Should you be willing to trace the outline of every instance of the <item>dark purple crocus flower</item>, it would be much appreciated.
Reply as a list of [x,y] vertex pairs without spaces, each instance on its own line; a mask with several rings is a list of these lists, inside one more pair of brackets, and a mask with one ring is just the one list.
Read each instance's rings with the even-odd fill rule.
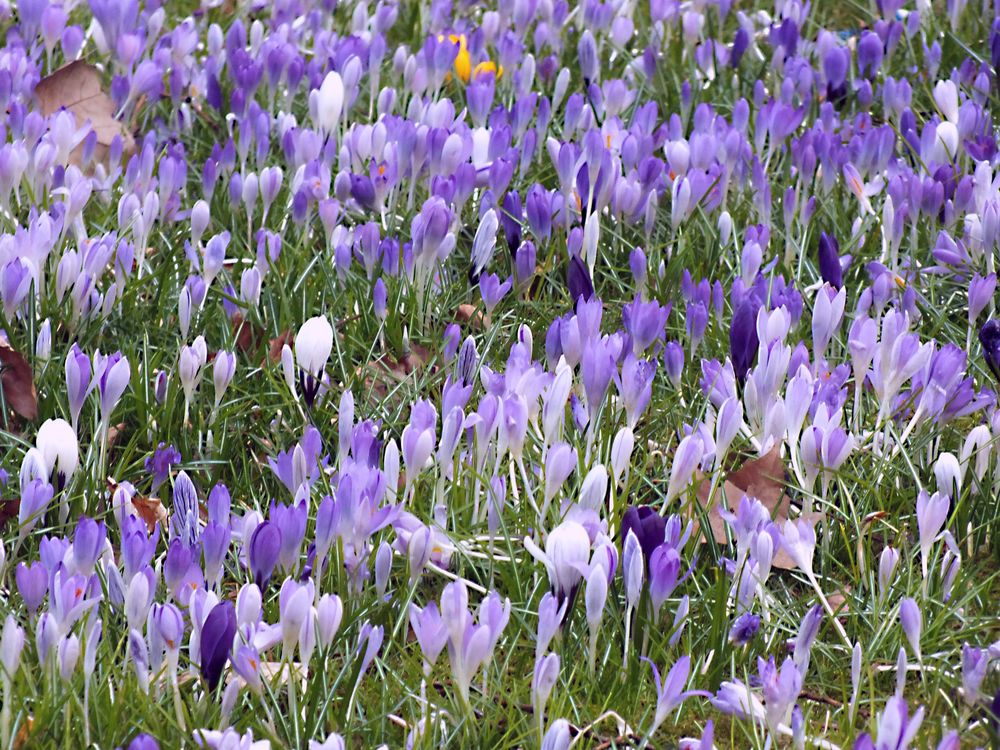
[[756,321],[760,303],[754,294],[749,294],[742,301],[734,312],[732,324],[730,330],[730,343],[731,359],[736,377],[741,383],[745,380],[746,374],[753,365],[756,359],[759,342],[756,327]]
[[210,611],[204,623],[201,633],[201,675],[208,685],[210,691],[214,691],[218,684],[232,647],[236,630],[236,614],[232,602],[224,599]]
[[840,258],[838,240],[833,236],[821,231],[818,246],[818,264],[822,279],[836,289],[840,289],[843,284],[843,275]]
[[730,642],[739,645],[744,645],[750,642],[755,636],[759,629],[761,621],[761,617],[749,612],[745,612],[737,617],[730,631],[729,636]]
[[589,301],[594,295],[594,288],[589,271],[585,263],[578,255],[574,254],[571,258],[567,270],[567,284],[569,292],[574,304],[582,297],[585,301]]
[[623,542],[628,536],[629,531],[635,533],[647,565],[654,550],[665,541],[666,519],[650,506],[629,506],[623,515],[621,527],[621,538]]
[[151,492],[155,492],[170,476],[170,467],[181,462],[181,455],[174,446],[160,442],[153,455],[146,458],[144,464],[145,470],[153,475]]
[[995,18],[989,35],[989,40],[991,63],[994,71],[1000,71],[1000,18]]
[[983,355],[991,371],[996,379],[1000,382],[1000,320],[994,319],[990,319],[984,323],[979,332],[979,339],[983,349]]
[[262,590],[266,588],[277,562],[281,551],[282,535],[280,529],[272,523],[265,521],[257,526],[250,538],[249,547],[249,558],[250,566],[256,584]]

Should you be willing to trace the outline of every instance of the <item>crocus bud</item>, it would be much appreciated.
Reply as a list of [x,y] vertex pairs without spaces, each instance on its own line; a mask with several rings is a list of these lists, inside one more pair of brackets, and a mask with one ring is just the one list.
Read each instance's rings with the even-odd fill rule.
[[57,658],[59,669],[59,673],[63,681],[67,682],[71,679],[79,659],[80,651],[80,645],[79,638],[73,633],[59,641],[57,649]]
[[407,546],[407,554],[410,584],[414,586],[430,559],[433,548],[432,537],[432,531],[428,526],[421,524],[419,528],[411,533]]
[[384,597],[387,586],[392,564],[392,548],[384,539],[380,544],[376,554],[375,565],[375,583],[376,591],[379,597]]
[[45,421],[39,429],[36,441],[37,447],[44,459],[48,475],[58,490],[64,487],[79,465],[78,445],[76,433],[72,426],[63,419],[50,419]]
[[280,624],[284,649],[289,653],[297,640],[307,617],[311,616],[312,598],[312,589],[310,584],[301,585],[290,579],[286,579],[282,587],[279,597]]
[[343,615],[343,605],[339,596],[327,594],[321,597],[316,607],[318,639],[322,647],[327,648],[331,645],[339,629]]
[[227,389],[233,378],[235,372],[236,360],[235,352],[219,351],[216,355],[213,366],[213,381],[215,392],[215,406],[217,409],[221,402]]
[[644,562],[638,538],[634,532],[630,530],[627,534],[623,550],[622,561],[622,572],[624,579],[625,596],[629,609],[634,608],[638,602],[642,591],[644,575]]
[[921,658],[920,642],[922,626],[922,616],[919,607],[914,599],[908,597],[901,602],[899,611],[900,623],[906,638],[918,660],[918,662]]
[[303,392],[307,405],[312,406],[319,389],[323,370],[332,350],[333,338],[333,330],[325,316],[316,316],[306,321],[299,330],[295,340],[295,355],[299,368],[305,373],[301,378]]
[[541,724],[545,705],[558,679],[560,668],[560,660],[558,654],[551,653],[537,661],[532,682],[532,694],[535,711],[538,715],[538,719]]
[[5,674],[8,678],[12,678],[18,669],[25,641],[25,632],[17,623],[13,615],[8,613],[0,637],[0,658],[2,662]]
[[387,316],[387,290],[384,282],[381,277],[376,280],[373,290],[373,307],[376,318],[380,321],[384,321]]
[[204,233],[209,225],[210,219],[210,209],[208,203],[204,200],[197,200],[191,210],[191,243],[193,247],[197,248]]
[[258,525],[250,538],[249,547],[249,562],[257,586],[262,589],[266,588],[272,573],[277,563],[281,548],[281,532],[279,528],[270,522],[263,522]]
[[35,351],[35,355],[37,359],[43,362],[47,362],[51,355],[51,346],[52,342],[51,335],[51,325],[49,319],[46,318],[41,325],[36,338]]
[[201,674],[208,686],[210,691],[214,691],[219,681],[232,647],[237,625],[235,608],[231,602],[224,600],[213,607],[206,618],[201,630],[200,650]]
[[328,135],[338,128],[345,97],[345,85],[339,72],[332,71],[327,74],[315,96],[315,114],[314,118],[319,128]]

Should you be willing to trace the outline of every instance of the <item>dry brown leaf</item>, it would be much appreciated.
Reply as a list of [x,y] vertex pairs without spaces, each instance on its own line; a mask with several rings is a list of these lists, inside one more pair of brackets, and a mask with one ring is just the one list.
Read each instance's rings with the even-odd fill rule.
[[[79,127],[88,122],[96,134],[98,148],[95,152],[95,158],[104,161],[115,136],[121,136],[124,155],[134,151],[134,139],[114,115],[116,110],[114,102],[103,90],[101,75],[96,67],[78,59],[59,69],[39,82],[35,89],[42,115],[48,116],[63,108],[73,113]],[[70,158],[71,163],[80,163],[82,144],[74,150]]]
[[[755,497],[768,509],[774,522],[780,524],[789,517],[791,500],[785,492],[785,468],[777,446],[764,456],[745,463],[727,476],[721,488],[721,492],[717,491],[709,508],[710,478],[705,478],[698,484],[697,495],[701,507],[706,508],[713,538],[720,544],[726,544],[728,540],[726,533],[727,525],[720,514],[720,507],[723,501],[728,509],[735,510],[744,495]],[[783,548],[775,550],[772,567],[789,570],[796,568],[795,563]],[[694,515],[695,532],[699,530],[698,515]]]
[[127,424],[123,422],[110,427],[108,431],[108,447],[113,447],[122,434]]
[[11,519],[16,521],[19,513],[20,499],[11,499],[13,500],[0,501],[0,529],[4,528]]
[[289,347],[294,347],[294,335],[290,328],[274,339],[270,339],[268,354],[270,362],[275,364],[280,362],[282,350],[286,343]]
[[28,715],[20,726],[14,739],[13,746],[14,750],[20,750],[29,746],[30,735],[33,729],[34,720],[32,715]]
[[159,498],[153,497],[143,497],[138,495],[132,498],[132,503],[139,515],[146,524],[151,534],[158,522],[163,530],[167,527],[168,515]]
[[479,329],[483,328],[484,320],[482,311],[472,304],[465,303],[459,305],[456,312],[456,320],[461,323],[469,323],[472,328]]
[[3,395],[7,405],[17,414],[27,420],[32,421],[38,417],[37,393],[33,379],[33,374],[31,366],[23,355],[16,351],[4,340],[0,340],[0,383],[2,383]]
[[837,591],[827,597],[831,609],[837,614],[845,614],[849,613],[848,596],[852,590],[849,586],[845,586],[843,590]]
[[251,322],[244,319],[243,314],[237,313],[232,317],[232,331],[235,339],[236,347],[239,351],[250,356],[259,348],[264,336],[263,331],[257,326]]

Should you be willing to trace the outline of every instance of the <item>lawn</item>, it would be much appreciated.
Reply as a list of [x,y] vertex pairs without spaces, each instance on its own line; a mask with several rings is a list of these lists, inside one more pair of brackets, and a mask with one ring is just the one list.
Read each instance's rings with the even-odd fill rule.
[[1000,506],[996,256],[1000,249],[1000,155],[992,113],[1000,86],[1000,18],[989,3],[615,1],[235,0],[33,0],[0,5],[0,554],[0,748],[546,748],[969,748],[995,745],[1000,711]]

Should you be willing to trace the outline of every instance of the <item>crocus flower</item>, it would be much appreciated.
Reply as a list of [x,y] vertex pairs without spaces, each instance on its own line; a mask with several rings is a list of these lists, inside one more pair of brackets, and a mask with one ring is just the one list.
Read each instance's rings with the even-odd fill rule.
[[66,359],[65,368],[67,391],[72,425],[75,431],[85,398],[90,391],[91,371],[91,361],[75,342],[71,347]]
[[630,532],[634,533],[639,543],[647,567],[654,550],[663,543],[666,537],[666,518],[658,513],[652,506],[628,506],[622,518],[621,525],[622,545]]
[[262,589],[266,588],[280,555],[282,533],[278,527],[266,521],[257,526],[249,540],[249,554],[250,566],[254,576],[255,583]]
[[818,248],[818,262],[821,278],[832,287],[839,290],[843,285],[843,273],[839,245],[835,236],[820,232]]
[[447,642],[449,635],[448,625],[442,619],[436,603],[431,601],[427,606],[421,609],[414,604],[410,605],[409,620],[421,649],[424,659],[424,674],[429,676],[431,669]]
[[174,446],[161,442],[151,456],[146,458],[144,464],[145,470],[153,475],[151,491],[153,493],[170,477],[170,467],[181,461],[181,456]]
[[979,331],[979,339],[983,349],[983,355],[986,362],[994,376],[1000,383],[1000,320],[994,319],[990,319],[983,324]]
[[911,717],[905,700],[899,695],[893,695],[887,702],[885,708],[878,716],[878,728],[876,741],[866,734],[859,737],[854,746],[854,750],[879,750],[883,748],[895,750],[908,750],[915,739],[924,716],[924,708],[919,708]]
[[94,388],[95,383],[98,390],[102,424],[106,431],[109,424],[111,412],[118,403],[129,383],[131,373],[128,359],[119,352],[106,356],[97,351],[94,356],[93,364],[94,382],[90,387]]
[[76,433],[73,427],[63,419],[48,419],[40,426],[36,439],[36,444],[45,461],[48,476],[57,490],[64,487],[79,465],[79,451]]
[[654,662],[646,657],[642,659],[648,662],[652,668],[656,687],[657,699],[653,723],[649,731],[649,735],[654,734],[656,730],[673,710],[689,697],[696,696],[710,697],[712,695],[704,691],[684,691],[690,672],[690,657],[686,655],[680,658],[671,668],[666,677],[661,683],[660,674]]
[[665,501],[668,505],[685,491],[693,480],[695,472],[703,459],[704,451],[704,445],[700,436],[695,433],[684,437],[677,446],[672,462]]
[[547,536],[544,553],[531,538],[525,537],[524,542],[525,548],[540,562],[544,565],[549,575],[550,585],[555,595],[560,601],[573,596],[582,576],[582,571],[586,566],[590,556],[591,541],[588,533],[580,523],[572,520],[566,520],[554,528]]
[[160,750],[160,747],[156,740],[149,734],[141,733],[134,737],[128,745],[126,750]]
[[930,496],[926,491],[921,490],[918,495],[916,509],[923,576],[926,580],[929,564],[931,549],[939,533],[944,525],[950,510],[950,497],[937,492]]
[[921,653],[920,642],[922,627],[922,616],[919,607],[914,599],[910,598],[905,598],[900,604],[899,616],[901,626],[905,636],[918,660],[921,658]]
[[236,630],[236,614],[232,602],[222,601],[210,611],[201,629],[200,651],[201,659],[201,673],[211,691],[215,690],[229,656]]
[[218,351],[213,366],[214,402],[215,409],[218,409],[226,391],[234,376],[236,363],[236,357],[234,352]]
[[308,406],[312,406],[319,391],[322,380],[323,370],[332,350],[333,338],[333,330],[325,316],[317,316],[308,320],[301,326],[295,339],[295,355],[299,370],[299,385]]

